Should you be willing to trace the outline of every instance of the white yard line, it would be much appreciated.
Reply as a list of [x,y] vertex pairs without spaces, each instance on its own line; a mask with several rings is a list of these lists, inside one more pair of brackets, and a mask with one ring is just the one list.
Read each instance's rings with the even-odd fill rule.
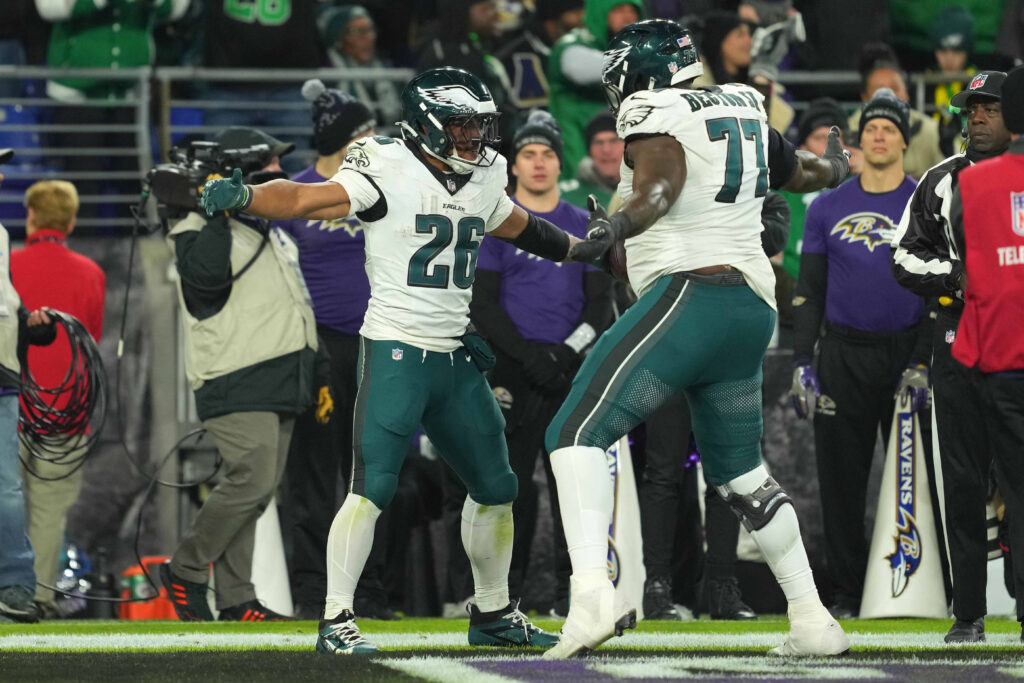
[[[316,637],[311,634],[252,633],[90,634],[13,634],[0,637],[0,650],[48,650],[107,651],[136,649],[151,650],[199,649],[275,649],[292,650],[313,649]],[[633,633],[610,640],[601,650],[646,649],[700,650],[705,649],[764,649],[778,646],[785,637],[780,633],[760,633],[738,634]],[[1011,633],[987,634],[987,643],[975,645],[943,645],[941,633],[877,634],[854,634],[850,635],[853,647],[884,650],[895,648],[947,649],[952,653],[966,653],[971,651],[1019,646],[1019,636]],[[428,634],[424,633],[364,633],[367,639],[384,649],[409,649],[467,647],[466,634],[461,632]],[[489,649],[480,649],[481,654],[495,652]]]
[[378,663],[418,678],[439,683],[509,683],[518,679],[507,678],[496,674],[483,672],[455,658],[439,657],[415,657],[411,658],[380,660]]

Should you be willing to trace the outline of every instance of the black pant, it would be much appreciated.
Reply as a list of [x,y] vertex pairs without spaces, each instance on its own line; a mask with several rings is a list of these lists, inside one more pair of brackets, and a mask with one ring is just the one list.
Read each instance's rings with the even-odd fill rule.
[[[819,344],[818,374],[823,393],[814,416],[815,449],[821,497],[826,561],[829,576],[834,588],[834,599],[846,605],[860,606],[869,550],[869,542],[865,529],[866,493],[879,426],[885,444],[888,440],[895,406],[894,393],[901,375],[907,366],[916,341],[916,331],[887,335],[875,335],[831,327]],[[930,418],[925,412],[919,419],[923,429]]]
[[[701,533],[697,495],[696,468],[689,462],[691,426],[688,406],[683,395],[679,394],[670,398],[652,414],[646,423],[645,465],[640,485],[640,505],[645,570],[649,578],[662,578],[680,574],[673,571],[679,558],[692,569],[681,574],[696,580],[701,571]],[[708,487],[705,497],[705,524],[707,547],[705,560],[706,578],[727,578],[734,574],[739,527],[739,521],[726,502],[712,487]],[[677,543],[677,539],[682,540],[682,548]]]
[[[327,539],[334,517],[342,502],[336,499],[339,473],[348,481],[352,465],[352,419],[356,393],[356,375],[360,336],[343,334],[324,327],[318,327],[319,336],[330,357],[330,379],[334,410],[327,425],[316,422],[316,404],[297,418],[286,465],[286,499],[281,515],[291,530],[292,548],[290,573],[293,601],[298,605],[323,605],[326,593]],[[386,509],[379,518],[372,551],[358,585],[357,594],[386,602],[381,580],[390,513]]]
[[[553,520],[553,535],[556,583],[555,601],[567,598],[571,566],[561,521],[556,488],[549,456],[543,449],[545,431],[564,399],[564,395],[543,395],[530,387],[521,364],[495,349],[497,362],[488,379],[497,397],[506,421],[506,434],[510,464],[519,481],[518,496],[513,504],[514,536],[509,581],[510,595],[523,598],[526,594],[525,580],[536,526],[538,510],[538,492],[533,476],[538,455],[542,454],[542,462],[546,473]],[[444,485],[444,512],[448,551],[449,582],[445,592],[447,601],[458,601],[472,594],[472,581],[467,558],[462,548],[460,531],[462,506],[466,496],[465,488],[448,467]]]
[[1009,521],[1010,551],[1012,556],[1016,553],[1013,563],[1013,579],[1018,621],[1024,621],[1024,535],[1024,370],[1008,373],[993,373],[982,376],[981,383],[986,402],[986,421],[1000,485],[1000,491],[1006,504]]
[[945,499],[945,529],[947,533],[953,586],[953,612],[958,619],[973,620],[986,614],[986,586],[987,538],[986,509],[992,460],[992,450],[986,425],[986,412],[979,375],[954,359],[951,354],[952,343],[959,321],[959,313],[940,308],[936,321],[931,374]]

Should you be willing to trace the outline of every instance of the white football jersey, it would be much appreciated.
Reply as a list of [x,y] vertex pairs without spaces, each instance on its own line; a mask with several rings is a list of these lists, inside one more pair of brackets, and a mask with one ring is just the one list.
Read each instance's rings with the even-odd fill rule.
[[[617,121],[617,132],[624,140],[634,136],[671,135],[684,149],[687,173],[683,190],[667,214],[643,233],[625,242],[630,283],[640,296],[664,275],[714,265],[730,265],[742,272],[753,291],[775,309],[775,276],[761,245],[761,208],[769,186],[768,153],[768,125],[761,94],[746,85],[730,84],[715,92],[672,88],[634,93],[622,102]],[[626,201],[632,196],[633,171],[623,163],[617,193]]]
[[352,201],[352,210],[363,223],[366,245],[366,269],[372,294],[360,333],[371,340],[396,340],[432,351],[449,352],[459,347],[469,321],[469,308],[479,246],[485,234],[498,227],[512,212],[514,205],[506,194],[506,160],[490,148],[485,152],[496,157],[492,166],[477,169],[469,176],[440,173],[424,163],[402,140],[377,136],[353,142],[339,171],[330,180],[344,186]]

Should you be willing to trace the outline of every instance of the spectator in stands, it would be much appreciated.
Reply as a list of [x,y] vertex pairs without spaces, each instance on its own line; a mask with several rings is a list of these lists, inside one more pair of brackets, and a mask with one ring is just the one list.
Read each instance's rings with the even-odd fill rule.
[[[794,118],[793,108],[774,91],[782,88],[765,80],[759,83],[752,78],[751,67],[753,63],[751,25],[734,12],[716,10],[705,14],[700,40],[701,45],[700,54],[705,67],[704,74],[693,81],[696,87],[734,82],[752,84],[764,93],[771,93],[766,99],[769,125],[784,133]],[[772,58],[780,60],[786,53],[782,53]]]
[[[909,106],[890,90],[882,88],[863,106],[860,133],[865,161],[864,172],[816,199],[808,209],[794,309],[795,329],[793,382],[790,396],[798,417],[814,416],[815,449],[822,507],[827,570],[835,591],[830,611],[838,620],[859,614],[869,551],[865,525],[868,480],[879,428],[884,442],[888,440],[896,398],[907,398],[910,411],[924,411],[928,403],[928,368],[931,352],[930,326],[923,299],[901,288],[892,275],[888,244],[917,183],[903,171],[902,161],[909,129]],[[816,345],[818,353],[817,373],[812,366]],[[817,343],[823,320],[826,334]]]
[[[0,624],[37,621],[40,615],[33,601],[36,588],[36,578],[33,566],[34,554],[27,533],[26,514],[22,480],[19,470],[18,403],[19,387],[16,378],[20,376],[21,368],[19,357],[27,344],[48,345],[56,338],[56,326],[44,310],[29,312],[21,302],[10,276],[10,238],[5,228],[0,224],[0,290],[9,314],[0,317],[0,368],[5,372],[0,372]],[[5,163],[11,157],[10,150],[0,150],[0,163]]]
[[620,170],[625,144],[616,131],[615,116],[606,110],[596,114],[588,123],[584,132],[587,154],[578,164],[575,177],[560,183],[563,200],[580,208],[587,209],[587,198],[591,193],[597,197],[602,206],[608,207],[620,179]]
[[[909,97],[903,73],[892,49],[882,43],[863,45],[858,66],[861,77],[861,100],[866,103],[879,88],[887,88],[894,92],[898,98],[909,103]],[[908,148],[904,153],[903,166],[906,173],[917,179],[926,171],[944,159],[939,146],[938,122],[922,112],[910,109]],[[858,131],[861,112],[857,111],[849,119],[849,129]]]
[[[327,55],[331,66],[348,70],[363,68],[384,68],[390,66],[380,59],[376,49],[377,29],[371,16],[364,7],[357,5],[338,7],[323,5],[317,16],[317,24],[322,39],[327,48]],[[342,80],[337,87],[371,108],[378,127],[384,132],[396,131],[395,123],[401,118],[401,104],[399,98],[399,90],[395,82],[380,78],[372,80]]]
[[[485,239],[480,248],[471,308],[473,322],[494,348],[497,362],[489,380],[505,418],[510,463],[519,480],[519,495],[512,508],[516,521],[509,586],[512,595],[523,597],[531,591],[525,581],[537,516],[537,488],[532,479],[538,455],[542,456],[555,520],[556,608],[563,617],[567,612],[570,566],[559,516],[554,480],[547,455],[543,450],[544,431],[567,394],[585,352],[612,321],[611,277],[585,264],[557,264],[535,258],[506,242]],[[510,169],[517,182],[513,201],[574,235],[585,237],[587,213],[561,199],[557,182],[563,147],[559,126],[548,112],[535,111],[515,134]],[[464,500],[465,490],[454,494],[460,500]]]
[[[291,585],[297,618],[318,619],[323,609],[327,575],[326,541],[340,502],[336,500],[339,473],[347,478],[352,466],[352,418],[355,402],[359,333],[371,291],[365,271],[365,239],[359,218],[355,216],[321,220],[291,219],[275,223],[294,238],[299,248],[299,263],[313,302],[319,340],[326,350],[330,364],[329,385],[317,387],[314,406],[296,418],[286,467],[287,507],[281,514],[292,524]],[[315,146],[318,156],[315,164],[292,177],[295,182],[320,183],[335,175],[352,143],[376,132],[374,115],[364,103],[339,90],[327,89],[319,79],[305,82],[302,93],[311,104]],[[387,542],[386,519],[379,520],[368,568],[360,578],[356,600],[357,610],[361,617],[395,619],[380,581],[381,548]]]
[[[34,183],[24,196],[27,212],[25,248],[11,254],[11,272],[14,284],[26,305],[31,308],[47,307],[67,313],[80,320],[98,344],[102,332],[105,301],[105,274],[96,263],[68,248],[65,240],[73,231],[79,204],[77,191],[70,182],[52,180]],[[22,443],[20,453],[27,505],[28,533],[35,552],[34,567],[38,582],[53,585],[57,580],[67,513],[76,500],[83,482],[83,470],[79,465],[85,451],[69,441],[58,446],[49,444],[46,459],[36,459]],[[65,380],[71,361],[71,351],[67,337],[61,329],[57,342],[44,348],[30,349],[28,359],[35,381],[42,387],[57,387]],[[39,585],[35,591],[36,601],[44,617],[55,614],[55,593]],[[63,408],[70,397],[66,394],[48,399],[56,411]]]
[[[157,22],[178,19],[187,10],[190,0],[161,0],[143,3],[126,0],[112,0],[108,2],[54,2],[47,0],[35,0],[41,18],[53,23],[48,49],[47,66],[59,68],[105,68],[113,70],[150,65],[153,59],[151,27]],[[135,104],[116,104],[130,95],[134,82],[97,78],[70,77],[51,80],[47,83],[47,95],[67,106],[54,107],[53,122],[56,126],[97,125],[130,125],[135,122]],[[110,171],[133,175],[139,172],[135,154],[85,154],[61,156],[58,161],[72,178],[82,172]],[[121,132],[77,131],[54,135],[54,146],[69,148],[123,148],[132,146],[132,135]],[[127,178],[104,181],[76,178],[81,195],[98,195],[113,188],[119,194],[138,194],[138,183]],[[85,203],[79,212],[83,218],[97,215],[96,204]],[[104,99],[111,106],[73,106]]]
[[[1024,188],[1024,66],[1010,72],[1001,88],[1003,118],[1012,140],[1005,154],[961,171],[952,202],[951,223],[962,223],[967,285],[963,317],[953,347],[953,356],[967,367],[979,369],[981,391],[986,402],[985,419],[1002,496],[1006,502],[1010,531],[1010,553],[1024,547],[1024,420],[1024,270],[1024,208],[1021,204]],[[1013,579],[1011,593],[1016,599],[1016,617],[1022,624],[1021,639],[1024,643],[1024,566],[1018,553],[1012,566]],[[1013,210],[1005,210],[1008,202]]]
[[499,123],[503,140],[510,140],[516,125],[515,108],[510,104],[508,90],[509,84],[508,77],[499,61],[490,54],[499,34],[498,23],[499,17],[496,0],[438,0],[438,19],[427,32],[427,36],[418,48],[418,66],[420,70],[444,66],[461,68],[480,77],[490,90],[496,106],[504,114]]
[[603,51],[612,35],[629,24],[644,18],[645,12],[642,0],[586,0],[583,26],[571,31],[557,41],[551,51],[547,68],[547,77],[550,89],[550,110],[561,127],[565,144],[562,179],[570,179],[586,154],[585,129],[595,114],[607,107],[601,80]]
[[[932,26],[931,34],[935,58],[939,71],[945,74],[954,74],[964,72],[972,74],[977,70],[969,65],[970,53],[973,46],[973,18],[962,6],[952,5],[941,10]],[[939,144],[942,154],[947,157],[959,151],[963,141],[961,134],[963,126],[961,116],[950,113],[949,106],[952,98],[963,89],[965,83],[958,80],[934,85],[933,100],[936,110],[932,116],[939,124]]]
[[502,42],[495,55],[501,62],[510,80],[509,92],[512,104],[519,109],[524,110],[536,107],[547,107],[549,94],[546,74],[549,54],[555,42],[571,30],[582,25],[584,0],[538,0],[533,13],[528,14],[521,29]]
[[[325,63],[324,51],[318,39],[314,2],[218,2],[207,2],[203,56],[203,67],[214,68],[258,70],[263,69],[318,69]],[[226,80],[208,83],[201,88],[203,99],[223,101],[228,107],[212,107],[204,109],[205,125],[221,128],[236,126],[257,127],[288,142],[295,142],[298,138],[280,133],[279,127],[308,128],[308,112],[302,108],[288,109],[260,107],[261,103],[301,103],[300,82],[237,81]],[[297,157],[285,161],[286,170],[293,173],[301,169],[301,163]]]
[[995,42],[1004,3],[991,0],[944,0],[940,2],[921,2],[917,0],[889,0],[892,25],[892,37],[891,44],[899,55],[901,64],[910,71],[921,71],[930,67],[934,62],[931,30],[936,18],[947,6],[956,5],[961,7],[973,18],[975,56],[990,55],[995,49]]

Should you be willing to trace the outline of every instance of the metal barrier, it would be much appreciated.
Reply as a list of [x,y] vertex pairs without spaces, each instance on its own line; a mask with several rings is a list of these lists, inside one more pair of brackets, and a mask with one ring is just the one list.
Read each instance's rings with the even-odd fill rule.
[[[296,144],[296,150],[284,164],[290,172],[312,163],[310,105],[299,96],[300,83],[315,76],[331,87],[341,81],[390,81],[402,86],[415,74],[409,69],[236,70],[172,67],[125,69],[59,69],[0,66],[0,82],[13,80],[22,82],[24,97],[0,98],[0,147],[13,147],[17,154],[13,163],[1,169],[6,178],[0,189],[0,219],[8,228],[24,227],[23,194],[28,185],[40,179],[59,178],[77,183],[83,205],[77,225],[83,233],[114,234],[126,231],[133,224],[127,207],[137,203],[140,179],[156,160],[164,160],[168,149],[186,136],[206,137],[230,124],[257,125],[267,133]],[[44,97],[46,79],[73,77],[124,82],[132,84],[123,100],[67,102]],[[859,88],[860,76],[854,71],[781,72],[780,83],[802,89],[806,96],[808,88]],[[908,83],[916,109],[928,112],[935,107],[926,104],[928,87],[942,82],[969,82],[971,74],[910,74]],[[798,113],[808,106],[804,100],[792,103]],[[852,110],[860,101],[846,100],[839,102]],[[372,109],[379,103],[366,102]]]

